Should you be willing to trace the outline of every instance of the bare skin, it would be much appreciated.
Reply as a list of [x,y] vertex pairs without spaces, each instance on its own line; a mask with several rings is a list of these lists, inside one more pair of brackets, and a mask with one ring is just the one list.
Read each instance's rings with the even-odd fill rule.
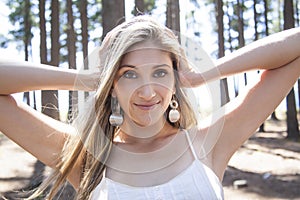
[[[183,87],[186,79],[194,86],[204,84],[203,76],[207,82],[250,70],[259,69],[266,69],[259,82],[215,113],[216,119],[211,123],[203,123],[193,142],[200,156],[203,133],[210,133],[204,147],[209,152],[203,162],[213,170],[221,181],[228,162],[233,154],[255,131],[259,126],[273,111],[293,86],[300,74],[300,29],[293,29],[256,42],[228,56],[217,61],[214,69],[201,74],[197,74],[186,69],[179,69]],[[82,87],[74,88],[76,72],[71,70],[60,70],[47,66],[28,63],[15,63],[0,61],[0,130],[12,140],[50,167],[54,167],[67,137],[73,137],[73,127],[47,117],[24,104],[16,101],[11,95],[13,93],[40,89],[93,90],[95,77],[91,75],[84,75]],[[127,137],[128,147],[135,149],[140,148],[146,144],[149,148],[165,144],[170,141],[170,137],[178,131],[168,130],[170,134],[162,133],[155,138],[144,142]],[[80,161],[69,176],[69,180],[76,189],[80,183]],[[188,155],[183,159],[193,159]],[[18,81],[22,77],[22,85]],[[120,138],[125,138],[121,132]],[[174,173],[178,173],[178,169]]]

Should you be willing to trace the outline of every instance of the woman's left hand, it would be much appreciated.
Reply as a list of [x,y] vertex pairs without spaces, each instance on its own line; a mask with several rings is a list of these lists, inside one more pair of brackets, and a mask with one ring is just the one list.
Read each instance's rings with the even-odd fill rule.
[[185,54],[183,49],[181,47],[181,53],[179,58],[178,69],[178,73],[181,86],[182,87],[190,88],[192,87],[196,87],[204,83],[204,79],[201,75],[201,73],[196,72],[191,66],[188,61]]

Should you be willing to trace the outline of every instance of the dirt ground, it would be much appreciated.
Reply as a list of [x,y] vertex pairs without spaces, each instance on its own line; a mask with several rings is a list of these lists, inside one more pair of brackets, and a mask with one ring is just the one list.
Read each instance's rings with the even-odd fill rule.
[[[300,142],[295,142],[284,139],[286,134],[285,121],[277,121],[269,120],[265,126],[267,133],[258,132],[241,147],[231,159],[223,181],[225,199],[234,200],[240,199],[247,200],[252,200],[256,199],[263,200],[270,199],[274,200],[289,199],[300,199]],[[45,167],[32,156],[10,141],[4,136],[0,134],[0,199],[19,199],[15,196],[20,194],[20,191],[33,189],[49,171],[49,169]],[[61,196],[57,199],[72,199],[70,195],[73,189],[69,188],[67,194]]]
[[[265,127],[267,132],[264,133],[258,132],[241,147],[231,159],[223,181],[224,190],[226,199],[234,200],[239,199],[247,199],[252,200],[256,199],[263,200],[270,199],[274,200],[289,199],[300,199],[300,141],[296,142],[285,140],[286,132],[285,133],[286,128],[285,121],[275,121],[271,120],[267,122]],[[248,184],[238,188],[233,184],[237,180],[244,180]]]

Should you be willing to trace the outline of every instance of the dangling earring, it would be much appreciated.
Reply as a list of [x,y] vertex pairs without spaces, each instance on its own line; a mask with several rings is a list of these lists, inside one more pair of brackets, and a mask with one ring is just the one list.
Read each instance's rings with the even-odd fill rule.
[[178,102],[175,100],[176,99],[172,97],[172,99],[170,103],[171,110],[169,112],[169,116],[168,114],[170,122],[174,123],[178,121],[180,117],[180,114],[178,110],[176,110],[178,107]]
[[109,118],[109,121],[112,126],[120,126],[123,122],[123,116],[121,114],[120,110],[120,106],[118,102],[117,98],[113,97],[111,97],[111,103],[112,113]]

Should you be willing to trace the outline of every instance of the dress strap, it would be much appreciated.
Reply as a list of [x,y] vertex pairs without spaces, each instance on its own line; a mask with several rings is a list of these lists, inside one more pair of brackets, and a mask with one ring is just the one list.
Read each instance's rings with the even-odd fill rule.
[[187,140],[189,144],[189,146],[191,150],[195,160],[198,160],[198,158],[194,148],[191,140],[189,134],[187,130],[183,129],[184,132],[187,138]]

